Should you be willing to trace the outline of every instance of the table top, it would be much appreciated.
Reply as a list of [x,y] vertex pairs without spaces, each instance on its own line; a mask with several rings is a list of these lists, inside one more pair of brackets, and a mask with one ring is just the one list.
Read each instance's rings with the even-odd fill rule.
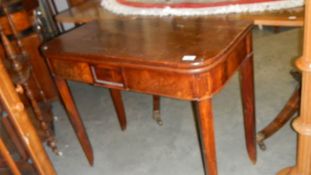
[[[246,19],[254,21],[254,23],[259,25],[280,26],[303,26],[304,17],[304,10],[301,6],[300,8],[295,8],[284,10],[266,12],[246,13],[242,14],[218,15],[218,17],[222,17],[238,19]],[[56,16],[56,19],[60,22],[67,23],[65,22],[74,23],[82,23],[89,22],[96,19],[109,19],[111,14],[111,13],[104,9],[100,4],[100,0],[91,0],[78,6],[72,8],[61,13]],[[212,18],[215,16],[209,16]]]
[[[74,57],[75,60],[79,59],[82,61],[98,63],[102,62],[129,63],[141,64],[154,66],[186,68],[196,68],[208,65],[222,59],[226,53],[235,43],[243,38],[252,28],[252,23],[248,21],[223,19],[223,18],[213,19],[202,17],[129,17],[112,15],[110,20],[100,20],[92,22],[60,36],[47,43],[48,48],[44,53],[50,58],[63,56],[64,59],[70,59]],[[194,56],[195,60],[185,61],[190,58],[186,56]]]

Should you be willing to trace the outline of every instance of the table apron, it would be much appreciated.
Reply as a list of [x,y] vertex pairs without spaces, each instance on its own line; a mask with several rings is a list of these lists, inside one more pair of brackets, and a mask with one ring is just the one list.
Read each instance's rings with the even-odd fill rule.
[[104,63],[92,63],[76,60],[78,61],[54,57],[49,58],[49,62],[52,68],[52,71],[55,76],[68,80],[80,81],[86,83],[109,88],[132,91],[169,97],[186,100],[199,100],[209,98],[221,89],[234,73],[239,68],[243,61],[253,56],[253,52],[249,53],[246,39],[243,39],[236,45],[220,58],[217,63],[213,64],[209,69],[202,69],[202,71],[195,71],[183,72],[171,71],[168,69],[163,69],[139,66],[130,66],[126,64]]

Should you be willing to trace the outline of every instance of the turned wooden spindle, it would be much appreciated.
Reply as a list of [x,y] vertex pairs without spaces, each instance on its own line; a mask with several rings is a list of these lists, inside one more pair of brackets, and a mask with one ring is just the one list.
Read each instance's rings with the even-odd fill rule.
[[[10,13],[9,15],[8,10],[6,6],[3,9],[9,23],[10,29],[11,27],[12,32],[16,39],[17,45],[18,43],[18,48],[20,52],[24,58],[25,60],[29,60],[29,55],[25,48],[25,47],[22,41],[22,37],[20,33],[16,30],[16,27],[12,19]],[[49,105],[48,101],[45,94],[44,93],[40,84],[38,81],[38,79],[34,73],[31,73],[30,76],[32,76],[35,82],[35,84],[38,88],[40,91],[40,93],[39,93],[42,99],[46,105]],[[28,66],[31,68],[31,65]]]
[[41,143],[40,139],[37,134],[36,131],[31,122],[23,104],[19,98],[14,87],[12,82],[7,72],[1,59],[0,60],[0,78],[1,82],[0,91],[0,97],[3,104],[5,108],[9,115],[8,116],[14,127],[19,134],[24,144],[24,146],[31,158],[31,162],[35,165],[39,175],[56,175],[56,172],[50,160]]
[[23,47],[23,45],[20,39],[17,34],[15,27],[10,18],[7,14],[10,26],[16,38],[18,46],[20,52],[22,52],[21,54],[17,54],[16,50],[15,49],[11,44],[6,36],[2,30],[2,28],[0,28],[0,33],[3,45],[4,45],[5,51],[9,60],[10,60],[12,64],[12,68],[19,80],[17,83],[21,84],[22,86],[25,90],[26,95],[30,102],[36,117],[40,124],[40,126],[44,132],[45,135],[47,139],[47,144],[51,147],[52,151],[58,155],[60,155],[61,154],[57,147],[53,132],[51,130],[48,124],[44,119],[42,111],[39,105],[34,96],[33,91],[31,88],[28,80],[31,75],[31,67],[32,66],[23,64],[24,61],[27,61],[27,53]]
[[299,134],[298,138],[297,161],[295,166],[288,168],[284,169],[277,174],[280,175],[310,175],[311,173],[311,113],[310,107],[311,103],[311,45],[311,0],[305,0],[305,12],[304,41],[304,45],[303,53],[302,57],[297,60],[296,64],[298,68],[302,71],[302,84],[301,99],[300,116],[294,121],[293,126],[298,133]]

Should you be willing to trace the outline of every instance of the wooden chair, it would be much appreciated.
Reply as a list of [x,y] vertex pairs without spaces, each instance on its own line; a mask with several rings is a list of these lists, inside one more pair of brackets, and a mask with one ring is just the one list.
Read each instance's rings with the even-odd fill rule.
[[[47,97],[42,89],[36,74],[33,70],[33,66],[29,62],[31,57],[28,51],[25,46],[24,41],[21,36],[21,33],[17,29],[16,24],[20,21],[14,21],[12,16],[15,15],[10,12],[8,4],[2,4],[2,9],[5,15],[5,19],[8,24],[9,25],[1,25],[1,29],[0,33],[3,47],[3,57],[5,54],[5,59],[8,64],[6,64],[9,71],[12,79],[16,85],[20,85],[25,91],[25,93],[21,95],[26,98],[25,102],[29,102],[29,106],[34,113],[34,117],[33,117],[38,125],[38,130],[41,130],[43,140],[46,140],[48,145],[50,146],[55,153],[59,154],[54,136],[52,129],[53,117],[51,110],[51,106],[47,99]],[[14,42],[10,42],[3,29],[4,26],[6,31],[10,31],[11,35],[15,40]],[[53,89],[53,85],[49,88]],[[15,43],[14,47],[12,43]]]
[[[23,148],[27,153],[35,167],[37,173],[44,175],[56,175],[54,168],[44,149],[40,139],[34,127],[31,122],[27,112],[25,106],[20,99],[16,89],[13,84],[12,80],[11,80],[2,60],[0,58],[0,78],[1,82],[0,91],[0,99],[8,114],[8,118],[9,118],[14,129],[15,133],[18,133],[18,137],[20,141],[22,141]],[[1,156],[9,167],[13,174],[16,175],[21,174],[19,168],[15,162],[10,155],[7,148],[4,143],[1,137],[0,140],[0,152]]]

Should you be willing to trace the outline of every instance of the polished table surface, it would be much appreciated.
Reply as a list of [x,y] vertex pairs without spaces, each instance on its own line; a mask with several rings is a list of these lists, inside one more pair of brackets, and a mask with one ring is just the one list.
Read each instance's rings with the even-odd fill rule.
[[[248,13],[236,14],[220,15],[216,15],[219,17],[221,16],[225,18],[244,19],[254,21],[254,24],[260,25],[275,26],[303,26],[304,16],[304,7],[299,7],[297,8],[293,8],[284,10],[280,10],[267,12],[260,12]],[[100,4],[100,0],[89,0],[87,2],[77,6],[64,11],[57,15],[56,18],[57,21],[63,23],[83,23],[92,21],[96,19],[107,19],[111,18],[111,13],[104,9]],[[213,16],[210,17],[213,18]]]
[[[49,46],[45,53],[50,60],[62,60],[87,62],[92,65],[105,64],[111,64],[111,67],[118,66],[126,66],[138,68],[149,68],[174,72],[182,74],[193,74],[207,71],[215,64],[222,62],[225,58],[224,52],[228,51],[235,43],[245,36],[245,30],[250,31],[251,27],[250,23],[246,21],[234,21],[217,19],[193,18],[133,18],[121,17],[113,20],[105,20],[93,22],[70,32],[55,39],[48,43]],[[191,82],[183,82],[176,78],[176,82],[168,82],[164,80],[161,85],[167,86],[166,90],[151,90],[161,83],[150,84],[151,88],[146,85],[148,81],[141,85],[149,87],[145,90],[144,87],[136,88],[133,90],[157,94],[158,95],[190,100],[195,99],[205,99],[210,97],[212,93],[216,92],[219,87],[213,84],[207,85],[206,91],[199,92],[185,91],[179,92],[176,86],[180,85],[183,86],[187,85],[191,89]],[[131,82],[121,78],[120,80],[111,80],[107,85],[114,83],[117,88],[126,89],[131,89]],[[94,81],[88,74],[76,76],[72,75],[71,79],[85,82],[94,83]],[[183,60],[184,56],[195,56],[195,60],[191,61],[187,61]],[[92,66],[90,72],[95,71],[96,67]],[[152,78],[147,75],[141,78]],[[95,79],[95,83],[104,84],[103,82],[99,83]],[[242,55],[247,53],[237,53]],[[228,67],[230,73],[231,68]],[[57,62],[55,65],[59,66]]]
[[214,131],[212,103],[212,98],[215,93],[219,92],[234,73],[239,71],[240,79],[246,143],[250,159],[256,163],[255,121],[252,38],[251,32],[252,28],[252,23],[248,21],[236,21],[222,18],[190,17],[185,18],[179,17],[129,17],[110,14],[110,19],[100,20],[83,25],[46,43],[44,52],[62,99],[64,103],[77,136],[90,163],[93,164],[93,151],[83,124],[71,95],[66,80],[72,80],[112,89],[124,90],[193,101],[197,110],[197,121],[205,172],[211,175],[217,175],[217,164]]

